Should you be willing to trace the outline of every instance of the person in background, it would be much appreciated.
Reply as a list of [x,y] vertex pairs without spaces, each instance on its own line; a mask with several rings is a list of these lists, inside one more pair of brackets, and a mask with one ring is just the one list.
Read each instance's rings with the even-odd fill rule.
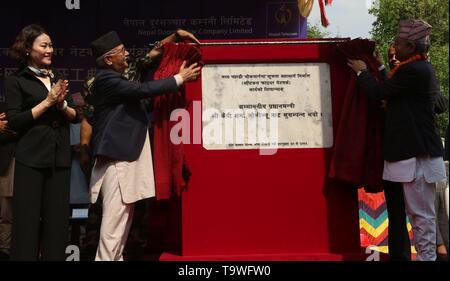
[[[71,204],[88,204],[89,202],[88,185],[83,171],[80,166],[80,131],[81,123],[76,123],[74,124],[70,124],[70,142],[72,150],[72,157],[71,178],[70,201]],[[82,109],[84,105],[84,100],[80,92],[75,92],[77,93],[72,94],[72,98],[75,108],[80,120],[84,119]]]
[[70,171],[71,161],[71,151],[69,137],[69,122],[76,122],[77,116],[76,111],[72,108],[70,99],[68,95],[68,81],[63,79],[52,66],[53,44],[49,33],[39,25],[32,24],[23,28],[17,36],[10,50],[10,54],[19,62],[19,70],[13,75],[5,78],[4,85],[7,106],[8,126],[19,134],[15,150],[13,217],[11,249],[11,260],[65,260],[65,251],[68,239]]
[[12,213],[12,200],[13,190],[14,168],[14,152],[16,133],[9,129],[8,125],[7,116],[5,112],[5,103],[0,101],[0,261],[9,260],[10,255],[11,237]]
[[[389,223],[388,226],[388,245],[389,259],[392,261],[407,261],[411,260],[411,245],[407,225],[405,207],[402,183],[385,180],[384,183],[384,193],[385,197]],[[394,45],[389,46],[387,53],[388,55],[388,61],[390,70],[394,69],[401,62],[396,58]],[[384,76],[388,76],[386,72]]]
[[[436,220],[436,244],[437,260],[442,261],[448,261],[449,237],[449,219],[445,207],[445,190],[447,187],[448,181],[441,181],[436,184],[436,196],[435,200]],[[447,112],[448,108],[448,101],[449,100],[442,96],[438,100],[438,106],[436,107],[440,109],[438,113],[442,113]],[[447,179],[448,177],[448,127],[447,125],[445,140],[444,139],[445,147],[445,151],[444,158],[446,167]]]

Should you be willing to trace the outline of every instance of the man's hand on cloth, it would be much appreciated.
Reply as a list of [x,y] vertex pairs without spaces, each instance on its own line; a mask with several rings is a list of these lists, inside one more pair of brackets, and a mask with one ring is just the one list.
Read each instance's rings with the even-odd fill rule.
[[180,70],[178,74],[182,77],[183,81],[186,82],[192,81],[197,79],[197,78],[200,74],[201,66],[198,66],[198,63],[194,63],[192,64],[188,67],[186,67],[186,61],[183,61],[183,63],[180,68]]
[[175,33],[167,37],[161,41],[157,41],[154,45],[152,50],[149,53],[150,57],[154,60],[162,55],[162,48],[161,48],[165,43],[172,42],[186,41],[190,41],[197,44],[200,44],[200,41],[191,33],[185,30],[181,29],[177,29]]
[[356,73],[367,70],[367,66],[365,62],[361,60],[356,60],[348,59],[348,61],[347,65]]
[[194,43],[200,44],[200,41],[191,33],[187,31],[182,29],[178,29],[176,32],[176,35],[177,39],[185,40],[190,41]]

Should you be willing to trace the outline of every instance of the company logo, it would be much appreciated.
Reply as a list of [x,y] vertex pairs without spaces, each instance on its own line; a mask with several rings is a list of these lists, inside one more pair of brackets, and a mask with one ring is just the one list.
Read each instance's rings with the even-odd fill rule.
[[276,22],[284,26],[291,22],[292,18],[292,11],[289,9],[283,4],[275,13],[275,16]]
[[297,38],[299,34],[299,16],[298,7],[296,2],[270,2],[266,4],[267,13],[266,22],[266,33],[268,38]]

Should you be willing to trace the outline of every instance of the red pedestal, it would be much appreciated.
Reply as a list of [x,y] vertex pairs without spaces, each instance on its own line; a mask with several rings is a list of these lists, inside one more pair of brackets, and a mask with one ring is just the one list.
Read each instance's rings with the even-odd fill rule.
[[[207,151],[199,144],[185,145],[188,161],[192,174],[188,190],[183,193],[181,211],[181,255],[164,253],[160,260],[345,260],[362,258],[360,247],[357,188],[332,181],[327,178],[331,149],[279,149],[274,156],[260,156],[258,150],[223,150]],[[306,41],[296,44],[289,41],[285,44],[263,44],[263,42],[240,45],[211,45],[201,47],[205,64],[216,63],[327,62],[330,66],[334,136],[349,75],[345,59],[338,55],[335,48],[338,40],[325,40],[323,41]],[[202,100],[201,79],[199,81],[186,85],[188,99],[193,102]],[[192,113],[192,103],[190,103],[191,122],[199,122]]]

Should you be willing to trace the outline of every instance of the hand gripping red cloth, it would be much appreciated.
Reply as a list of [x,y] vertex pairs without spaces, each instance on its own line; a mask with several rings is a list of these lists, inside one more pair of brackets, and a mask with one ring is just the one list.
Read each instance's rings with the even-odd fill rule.
[[[347,88],[345,96],[341,115],[336,132],[335,141],[329,174],[329,177],[354,184],[358,187],[365,187],[366,192],[378,192],[383,190],[382,176],[383,168],[382,143],[382,130],[383,118],[381,102],[377,101],[369,100],[363,90],[357,86],[357,76],[349,67],[347,71],[352,72]],[[359,59],[364,61],[367,65],[369,71],[375,76],[378,81],[382,81],[383,77],[378,69],[380,65],[373,55],[375,47],[375,42],[363,39],[355,39],[338,45],[338,49],[343,55],[343,59]]]
[[[168,199],[174,194],[179,195],[186,188],[191,173],[188,167],[184,150],[183,144],[174,145],[170,139],[170,132],[173,126],[180,121],[170,121],[170,115],[173,110],[187,107],[185,96],[184,87],[181,87],[179,92],[167,94],[152,98],[153,116],[153,126],[154,134],[153,153],[154,171],[156,190],[156,196],[158,200],[163,199]],[[200,50],[195,46],[190,44],[182,43],[175,44],[171,43],[167,43],[162,46],[163,50],[163,55],[159,66],[154,75],[154,80],[171,77],[178,73],[181,65],[186,60],[186,67],[195,62],[201,62],[201,57]]]

